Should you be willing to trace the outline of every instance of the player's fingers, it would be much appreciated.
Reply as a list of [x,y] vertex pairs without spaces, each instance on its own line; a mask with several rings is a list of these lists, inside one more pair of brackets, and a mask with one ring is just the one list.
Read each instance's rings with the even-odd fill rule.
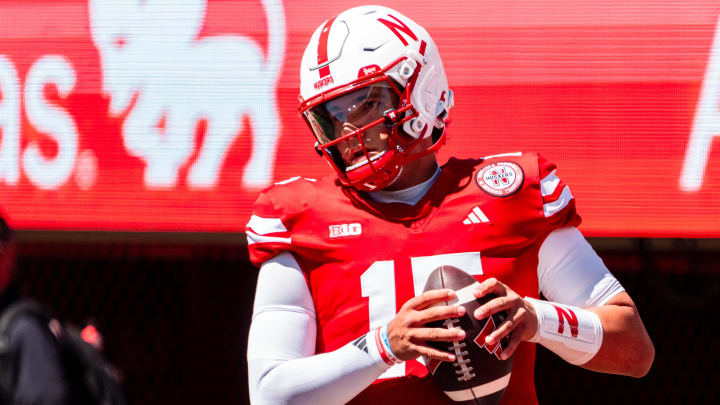
[[[499,356],[501,360],[507,360],[514,352],[522,340],[523,334],[523,330],[527,327],[527,323],[524,321],[526,313],[525,309],[521,308],[511,317],[512,321],[516,326],[513,330],[509,332],[509,342],[506,348],[501,352]],[[486,339],[486,341],[498,342],[505,336],[503,335],[493,336],[493,334]]]
[[415,352],[433,359],[439,360],[440,361],[451,362],[455,361],[455,356],[450,353],[441,351],[431,347],[424,345],[416,344],[412,344],[411,349]]
[[416,312],[413,317],[415,324],[420,325],[435,321],[463,316],[465,313],[465,307],[458,305],[439,305]]
[[500,296],[506,295],[506,289],[504,284],[500,282],[495,278],[491,277],[478,284],[473,290],[473,295],[477,298],[484,296],[489,293],[494,293]]
[[517,311],[509,315],[491,334],[487,336],[485,340],[488,345],[492,346],[494,345],[511,332],[522,323],[522,316],[518,315]]
[[507,347],[501,352],[499,356],[501,360],[507,360],[514,352],[517,348],[519,344],[522,340],[521,339],[521,333],[511,333],[509,343]]
[[500,296],[490,300],[475,310],[474,315],[476,319],[483,319],[486,317],[501,311],[521,306],[520,297],[518,296]]
[[440,328],[414,328],[407,332],[408,334],[413,341],[448,341],[448,342],[461,340],[465,338],[465,332],[459,328],[452,329]]
[[424,309],[435,303],[443,301],[449,301],[455,299],[455,292],[451,289],[440,289],[436,290],[430,290],[408,300],[403,306],[404,309],[411,308],[417,310]]

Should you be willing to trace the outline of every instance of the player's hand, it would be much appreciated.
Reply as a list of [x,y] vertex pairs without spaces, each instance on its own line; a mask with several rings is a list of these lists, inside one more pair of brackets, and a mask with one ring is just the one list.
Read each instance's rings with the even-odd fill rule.
[[490,278],[480,283],[473,291],[474,297],[479,298],[489,293],[493,293],[498,296],[476,309],[474,315],[478,319],[483,319],[495,313],[506,310],[508,315],[505,319],[486,339],[487,344],[492,347],[504,337],[510,333],[509,345],[501,352],[500,359],[505,360],[513,353],[521,341],[528,340],[533,337],[536,331],[538,322],[534,307],[510,288],[494,278]]
[[428,291],[407,301],[388,325],[388,336],[392,352],[401,360],[410,360],[422,355],[438,360],[451,362],[455,360],[455,355],[435,349],[427,345],[426,341],[459,341],[465,337],[465,332],[460,329],[432,328],[424,326],[429,322],[462,316],[465,312],[464,307],[457,305],[433,305],[445,301],[454,300],[455,292],[448,289]]

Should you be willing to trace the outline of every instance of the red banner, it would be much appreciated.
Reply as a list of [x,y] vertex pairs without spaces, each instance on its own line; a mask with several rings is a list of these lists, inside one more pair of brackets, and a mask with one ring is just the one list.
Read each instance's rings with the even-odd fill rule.
[[[348,1],[320,2],[265,0],[80,0],[0,1],[0,177],[1,207],[19,229],[241,232],[260,188],[296,175],[319,177],[332,172],[312,148],[314,139],[296,113],[300,59],[309,36],[324,20],[357,3]],[[438,44],[456,100],[448,142],[439,156],[475,157],[521,150],[536,150],[559,166],[558,174],[570,186],[584,220],[581,230],[592,236],[665,236],[720,237],[720,4],[715,0],[647,0],[631,2],[577,0],[465,1],[448,2],[391,1],[386,3],[426,27]]]

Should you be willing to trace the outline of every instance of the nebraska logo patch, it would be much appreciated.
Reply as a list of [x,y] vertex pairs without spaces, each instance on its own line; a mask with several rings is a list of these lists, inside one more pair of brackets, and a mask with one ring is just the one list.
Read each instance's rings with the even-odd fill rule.
[[514,162],[504,161],[489,164],[480,169],[476,175],[476,182],[480,188],[490,195],[501,197],[505,197],[510,195],[517,191],[522,185],[524,178],[524,174],[520,166]]

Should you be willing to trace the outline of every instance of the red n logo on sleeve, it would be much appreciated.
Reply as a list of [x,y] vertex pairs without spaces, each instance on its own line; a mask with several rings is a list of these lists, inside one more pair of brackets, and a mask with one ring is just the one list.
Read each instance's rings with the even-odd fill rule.
[[572,310],[568,309],[564,309],[557,306],[553,305],[557,312],[559,321],[558,326],[558,333],[563,335],[564,329],[564,320],[567,320],[570,326],[571,335],[574,339],[578,337],[578,322],[576,314]]

